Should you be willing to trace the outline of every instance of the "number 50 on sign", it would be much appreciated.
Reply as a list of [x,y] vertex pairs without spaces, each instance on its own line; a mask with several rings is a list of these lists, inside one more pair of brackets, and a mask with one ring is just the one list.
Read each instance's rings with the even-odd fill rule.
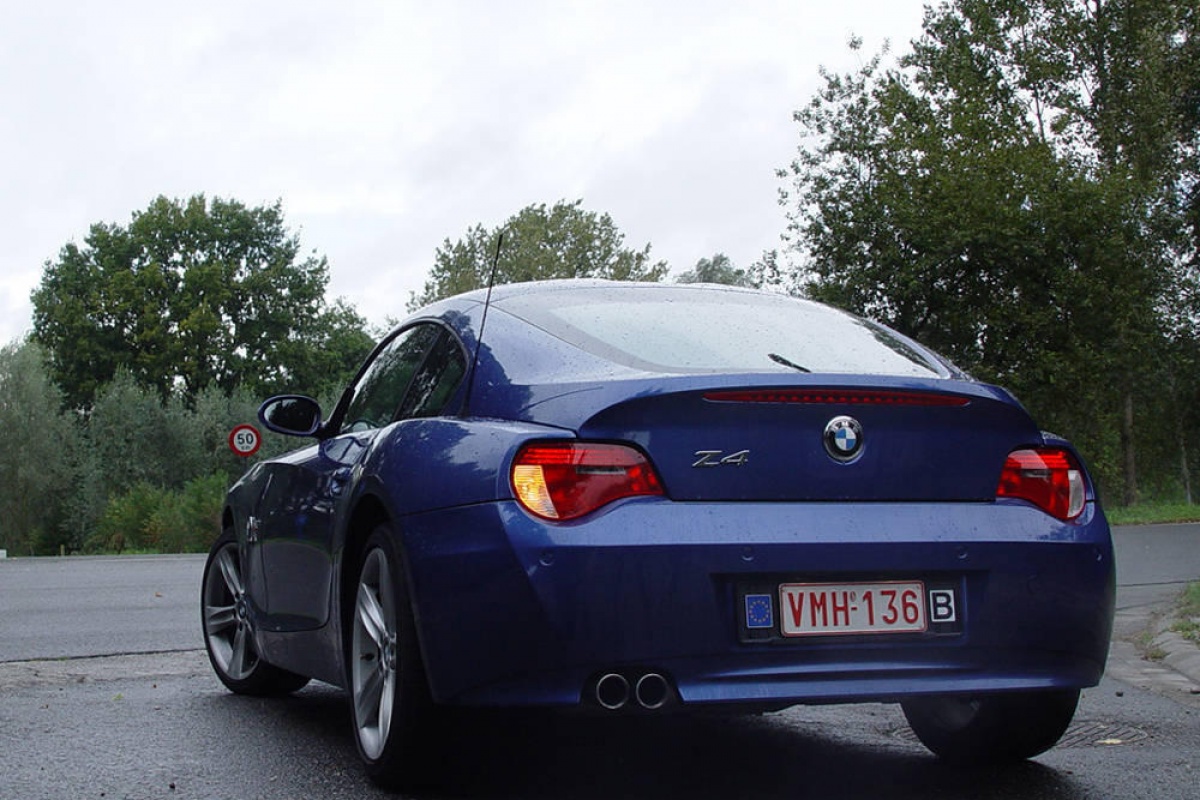
[[261,436],[259,432],[253,425],[243,424],[235,427],[229,435],[228,442],[230,448],[236,455],[247,457],[257,452],[261,445]]

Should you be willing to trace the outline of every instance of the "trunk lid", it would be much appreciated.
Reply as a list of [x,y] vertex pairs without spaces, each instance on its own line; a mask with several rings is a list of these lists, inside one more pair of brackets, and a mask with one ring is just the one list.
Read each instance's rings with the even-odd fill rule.
[[579,429],[581,438],[635,442],[649,455],[671,499],[699,501],[992,501],[1006,456],[1015,448],[1040,444],[1043,437],[1028,413],[1002,389],[960,380],[891,380],[852,376],[832,384],[826,375],[782,385],[778,376],[734,386],[720,380],[700,389],[693,375],[673,390],[669,383],[654,394],[617,403],[591,416]]

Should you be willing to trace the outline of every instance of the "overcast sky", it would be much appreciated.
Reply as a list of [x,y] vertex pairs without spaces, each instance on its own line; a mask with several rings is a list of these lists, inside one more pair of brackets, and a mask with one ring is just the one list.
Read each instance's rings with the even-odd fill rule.
[[39,283],[43,267],[70,240],[81,244],[93,222],[125,224],[156,197],[220,196],[255,206],[282,200],[286,222],[303,244],[330,259],[330,297],[344,296],[374,325],[402,314],[412,292],[421,289],[437,246],[479,222],[491,229],[528,204],[582,199],[585,209],[610,214],[631,248],[646,245],[677,274],[719,251],[744,268],[777,243],[787,221],[777,203],[777,169],[789,164],[800,138],[791,116],[819,87],[818,66],[844,71],[861,63],[846,42],[858,34],[871,54],[888,41],[900,51],[920,32],[921,0],[538,2],[524,0],[392,2],[229,2],[0,0],[0,346],[31,329],[30,291]]

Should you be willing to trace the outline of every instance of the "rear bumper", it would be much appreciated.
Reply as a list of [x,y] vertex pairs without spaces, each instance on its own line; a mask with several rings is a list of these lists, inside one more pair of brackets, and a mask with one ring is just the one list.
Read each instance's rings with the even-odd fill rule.
[[[1091,507],[1077,524],[1062,524],[1021,503],[907,504],[675,503],[661,499],[623,502],[581,523],[558,525],[535,520],[510,503],[480,505],[407,518],[402,524],[423,651],[434,696],[441,702],[466,705],[575,705],[588,702],[588,688],[602,672],[662,673],[683,704],[783,705],[896,699],[913,694],[1083,687],[1099,682],[1108,648],[1115,594],[1113,556],[1107,522]],[[952,632],[745,641],[739,591],[791,581],[848,581],[889,579],[935,581],[956,587],[961,624]]]

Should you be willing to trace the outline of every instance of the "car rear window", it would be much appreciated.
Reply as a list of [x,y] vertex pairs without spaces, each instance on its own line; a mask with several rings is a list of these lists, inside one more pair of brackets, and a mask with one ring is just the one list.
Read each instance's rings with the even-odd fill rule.
[[516,295],[497,303],[507,311],[586,351],[632,368],[674,372],[777,371],[947,377],[952,373],[936,357],[882,326],[817,303],[786,296],[711,287],[633,284],[608,287],[571,288]]

